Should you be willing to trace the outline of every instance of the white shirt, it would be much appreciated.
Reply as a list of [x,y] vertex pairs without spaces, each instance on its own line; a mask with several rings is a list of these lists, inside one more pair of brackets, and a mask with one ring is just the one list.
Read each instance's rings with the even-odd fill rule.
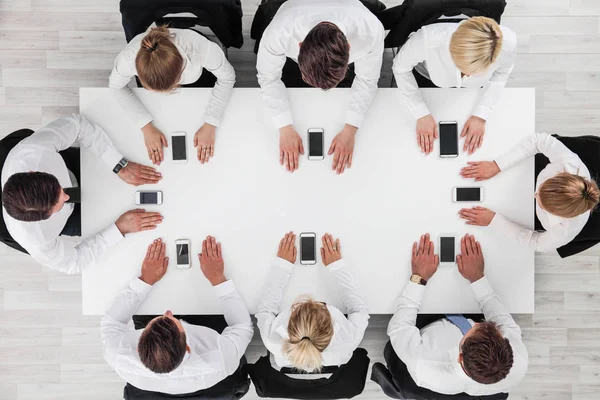
[[104,358],[120,377],[139,389],[172,394],[180,394],[196,392],[213,386],[235,372],[253,336],[253,323],[243,300],[237,292],[232,281],[227,281],[213,288],[219,303],[222,305],[225,319],[229,326],[220,334],[211,328],[189,324],[182,320],[188,346],[191,348],[191,353],[186,353],[183,361],[176,369],[168,373],[160,374],[153,372],[144,366],[139,357],[137,350],[138,343],[143,330],[133,330],[126,326],[153,287],[136,278],[131,281],[130,285],[119,294],[101,321],[101,334]]
[[[219,125],[224,111],[231,95],[235,80],[235,73],[220,47],[195,31],[187,29],[170,29],[172,40],[184,60],[184,67],[179,84],[190,84],[196,82],[200,77],[204,68],[216,76],[217,80],[208,103],[204,116],[204,122],[215,126]],[[153,120],[150,114],[128,86],[132,77],[137,76],[135,61],[143,39],[148,32],[140,34],[133,38],[115,60],[114,67],[109,79],[109,88],[120,89],[115,92],[135,127],[140,129]]]
[[493,108],[497,102],[513,68],[517,49],[517,35],[511,30],[503,26],[499,27],[503,34],[503,41],[501,50],[495,62],[483,74],[461,77],[461,72],[454,63],[450,51],[450,42],[453,34],[461,23],[438,23],[423,27],[410,36],[408,40],[400,49],[393,62],[392,68],[397,85],[413,116],[416,120],[431,113],[423,99],[416,81],[412,73],[413,68],[423,62],[428,72],[430,80],[437,86],[443,88],[455,87],[476,88],[484,87],[483,92],[475,108],[473,115],[487,120]]
[[496,322],[503,336],[509,340],[513,351],[513,365],[507,377],[499,382],[487,385],[476,382],[467,376],[458,360],[460,343],[463,337],[461,330],[447,319],[441,319],[419,330],[415,325],[426,287],[412,282],[407,284],[396,303],[396,311],[389,324],[388,331],[392,345],[397,355],[406,365],[411,376],[417,385],[441,394],[455,394],[464,392],[473,396],[480,396],[506,392],[518,384],[526,374],[528,363],[528,354],[522,341],[521,330],[506,309],[488,282],[487,278],[483,278],[471,284],[471,288],[484,313],[486,320]]
[[283,67],[287,56],[298,63],[299,45],[313,27],[324,21],[333,23],[344,33],[350,45],[349,63],[354,62],[356,76],[352,84],[350,102],[347,110],[345,122],[356,127],[360,127],[375,95],[382,65],[385,31],[379,20],[358,0],[289,0],[282,5],[269,25],[264,32],[260,42],[257,58],[258,81],[266,104],[272,115],[275,124],[278,129],[294,123],[285,86],[281,79]]
[[[4,164],[1,180],[3,188],[10,176],[18,173],[34,171],[45,172],[55,176],[63,188],[77,186],[71,177],[71,173],[58,152],[77,144],[93,153],[104,161],[110,170],[114,169],[122,157],[103,130],[80,115],[75,114],[55,120],[22,141],[11,150]],[[34,222],[19,221],[9,216],[3,206],[3,215],[9,234],[38,262],[48,267],[69,274],[75,274],[96,261],[109,246],[121,240],[123,236],[113,222],[104,231],[83,240],[77,240],[72,237],[59,236],[74,208],[73,204],[65,203],[62,209],[45,220]],[[84,184],[92,185],[93,181]]]
[[[326,267],[327,271],[332,274],[335,280],[340,286],[342,298],[348,317],[335,307],[327,305],[334,327],[334,334],[329,345],[322,353],[323,366],[339,366],[348,362],[361,341],[368,325],[369,315],[363,300],[356,291],[352,277],[346,267],[344,260],[339,260]],[[274,262],[269,277],[269,285],[261,302],[258,306],[256,316],[258,326],[264,345],[272,355],[276,369],[293,366],[282,350],[283,343],[289,339],[288,332],[288,326],[291,310],[280,310],[284,292],[294,265],[278,257]]]
[[[533,231],[517,224],[496,213],[489,226],[498,230],[524,244],[534,251],[545,252],[551,252],[573,240],[581,231],[589,219],[590,210],[573,218],[563,218],[549,213],[541,208],[536,203],[536,214],[540,222],[546,231],[542,232]],[[501,171],[508,169],[520,161],[533,156],[538,153],[542,153],[549,158],[550,163],[538,174],[536,186],[536,192],[544,182],[562,172],[578,175],[587,179],[591,179],[590,172],[578,155],[569,150],[561,141],[546,133],[535,133],[525,139],[518,145],[497,159],[496,162]]]

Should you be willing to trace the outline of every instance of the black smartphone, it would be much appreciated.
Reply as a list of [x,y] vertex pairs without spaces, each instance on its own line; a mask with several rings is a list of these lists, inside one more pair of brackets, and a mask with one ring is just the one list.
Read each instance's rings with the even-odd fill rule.
[[308,139],[309,149],[308,160],[324,160],[324,140],[323,138],[324,134],[324,130],[321,128],[310,128],[308,131]]
[[458,156],[458,129],[456,121],[441,121],[439,124],[440,146],[440,158],[450,158]]
[[300,233],[300,244],[301,254],[300,263],[303,265],[312,265],[316,264],[316,233]]
[[455,263],[455,237],[446,235],[442,235],[444,236],[440,236],[440,263]]
[[186,133],[180,131],[178,132],[173,132],[171,137],[172,145],[172,158],[174,163],[187,163],[186,138]]
[[163,200],[162,197],[162,192],[158,191],[137,191],[136,194],[136,204],[139,205],[150,204],[154,204],[161,205]]
[[483,201],[483,187],[454,187],[453,190],[453,202],[479,202]]

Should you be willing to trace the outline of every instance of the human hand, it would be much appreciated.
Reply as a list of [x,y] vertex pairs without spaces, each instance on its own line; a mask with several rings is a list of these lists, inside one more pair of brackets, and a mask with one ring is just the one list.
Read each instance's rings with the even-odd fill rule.
[[412,258],[411,262],[412,268],[412,273],[420,276],[427,281],[434,275],[437,270],[439,263],[439,256],[434,253],[434,244],[430,240],[429,233],[421,236],[419,244],[414,242],[412,250]]
[[135,209],[126,212],[119,217],[115,223],[122,235],[154,229],[162,222],[163,218],[159,212],[147,212],[143,209]]
[[480,279],[484,276],[484,259],[480,244],[480,243],[476,241],[473,235],[466,234],[461,240],[461,254],[457,255],[456,260],[459,271],[463,277],[473,283]]
[[205,123],[196,131],[194,139],[194,147],[197,147],[197,157],[201,164],[207,163],[210,158],[214,156],[214,147],[216,127],[213,125]]
[[168,143],[166,138],[164,134],[151,123],[149,123],[143,127],[142,130],[144,137],[144,141],[148,151],[148,155],[153,164],[158,165],[164,160],[163,151],[163,146],[168,148]]
[[326,233],[322,238],[322,242],[323,246],[321,249],[321,254],[323,265],[327,266],[341,259],[342,257],[341,250],[341,246],[339,238],[334,240],[332,235]]
[[279,248],[278,250],[277,257],[281,258],[293,264],[296,262],[297,250],[296,243],[295,245],[296,236],[293,232],[289,231],[280,242]]
[[464,125],[460,138],[466,137],[463,149],[463,151],[468,151],[468,154],[471,154],[481,147],[485,130],[486,120],[475,116],[471,116]]
[[301,138],[292,125],[288,125],[280,129],[280,165],[285,165],[287,171],[293,172],[299,168],[299,154],[304,154],[304,150],[302,140]]
[[162,175],[153,168],[136,163],[132,162],[128,162],[126,166],[119,171],[117,175],[125,182],[131,185],[137,186],[145,184],[155,184],[162,179]]
[[227,280],[224,275],[224,262],[222,256],[221,244],[216,242],[215,238],[208,235],[202,244],[202,253],[198,255],[202,272],[209,282],[214,286],[221,284]]
[[153,285],[161,279],[166,274],[169,258],[165,256],[166,252],[166,244],[160,239],[156,239],[148,247],[146,255],[142,265],[141,274],[140,279],[149,285]]
[[422,152],[426,154],[430,154],[433,150],[433,144],[434,140],[438,138],[437,125],[435,120],[430,113],[425,116],[418,119],[416,124],[417,140],[419,146]]
[[491,222],[495,215],[495,212],[483,207],[476,206],[470,209],[463,208],[459,212],[460,217],[468,221],[465,223],[469,225],[484,226],[488,226]]
[[489,179],[497,175],[500,171],[499,167],[495,161],[484,161],[480,162],[468,162],[468,166],[461,168],[460,175],[464,178],[473,178],[477,181],[481,181]]
[[339,174],[343,173],[346,167],[350,168],[352,163],[352,158],[355,140],[355,135],[358,128],[348,124],[346,124],[342,130],[336,136],[333,140],[329,149],[328,155],[334,154],[332,169],[336,171]]

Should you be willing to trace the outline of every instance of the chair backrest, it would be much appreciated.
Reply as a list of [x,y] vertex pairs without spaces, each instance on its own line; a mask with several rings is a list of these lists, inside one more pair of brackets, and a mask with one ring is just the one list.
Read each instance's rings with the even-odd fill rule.
[[469,17],[480,16],[490,17],[500,23],[506,4],[506,0],[406,0],[400,5],[386,10],[377,14],[385,29],[389,31],[384,44],[385,48],[392,48],[401,47],[408,39],[411,34],[424,26],[439,22],[454,22],[454,19],[438,20],[442,17],[456,17],[463,14]]

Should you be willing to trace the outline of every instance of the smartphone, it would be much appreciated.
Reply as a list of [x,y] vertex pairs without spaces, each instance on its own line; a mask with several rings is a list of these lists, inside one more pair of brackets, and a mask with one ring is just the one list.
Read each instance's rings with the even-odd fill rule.
[[453,202],[479,202],[483,201],[483,187],[453,187]]
[[175,241],[176,247],[177,258],[176,256],[177,264],[177,269],[185,269],[190,268],[191,264],[190,255],[190,240],[180,239]]
[[186,137],[186,133],[182,131],[172,132],[171,138],[172,144],[172,158],[174,163],[187,163]]
[[456,241],[454,236],[450,235],[441,235],[439,239],[440,257],[440,263],[455,263],[455,259],[456,255],[455,253],[456,247]]
[[440,121],[439,124],[440,146],[440,152],[439,156],[442,158],[450,158],[457,157],[459,149],[458,146],[458,127],[456,121]]
[[308,131],[308,139],[309,149],[308,160],[324,160],[324,130],[321,128],[310,128]]
[[312,265],[316,264],[316,233],[300,233],[300,244],[301,254],[300,263],[303,265]]
[[136,191],[136,204],[139,205],[150,204],[154,204],[158,205],[162,204],[163,199],[162,198],[162,191]]

